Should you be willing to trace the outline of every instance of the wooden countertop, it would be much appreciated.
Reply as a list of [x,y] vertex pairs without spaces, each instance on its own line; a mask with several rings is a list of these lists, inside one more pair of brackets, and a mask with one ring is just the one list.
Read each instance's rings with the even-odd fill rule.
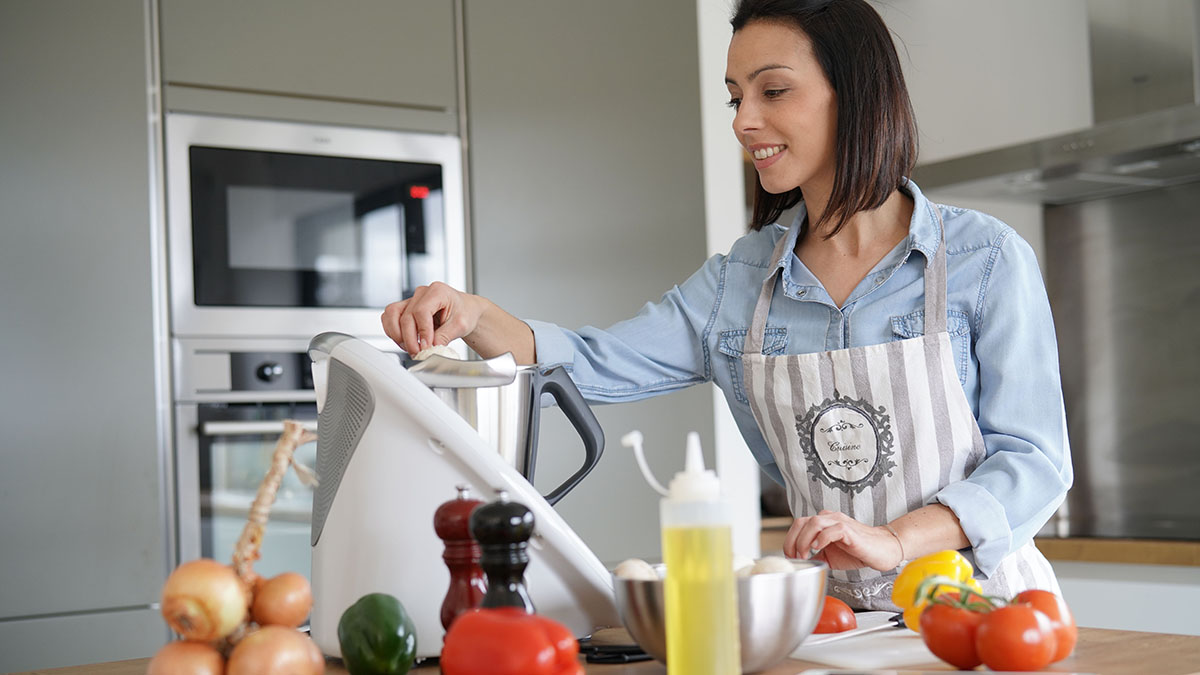
[[[1194,636],[1081,628],[1076,650],[1070,658],[1046,668],[1048,672],[1092,673],[1110,675],[1153,673],[1157,675],[1200,675],[1200,636]],[[49,670],[30,671],[27,675],[144,675],[149,659],[132,660]],[[615,665],[585,664],[586,673],[606,675],[663,675],[666,667],[652,660],[633,664]],[[794,675],[808,668],[829,668],[816,663],[794,660],[787,660],[764,672],[763,675]],[[917,671],[954,671],[951,666],[939,661],[898,671],[897,675]],[[436,664],[417,668],[411,671],[417,675],[439,673]],[[330,675],[347,675],[341,665],[331,663],[325,671]]]

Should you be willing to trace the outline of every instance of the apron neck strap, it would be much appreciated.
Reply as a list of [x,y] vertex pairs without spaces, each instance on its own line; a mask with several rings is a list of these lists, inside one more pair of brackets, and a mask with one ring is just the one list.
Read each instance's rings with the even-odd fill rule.
[[772,263],[772,271],[764,281],[755,308],[750,329],[743,350],[743,354],[758,354],[762,352],[766,322],[776,280],[781,269],[780,261],[789,253],[786,247],[791,238],[785,233],[776,244],[770,259]]
[[[931,203],[930,208],[936,217],[939,234],[939,245],[932,259],[926,263],[924,300],[925,318],[925,335],[947,331],[947,264],[944,225],[939,209]],[[789,237],[785,234],[777,243],[771,256],[772,266],[770,274],[764,281],[755,307],[751,324],[743,350],[744,354],[761,354],[763,345],[767,316],[778,276],[781,269],[780,261],[788,254],[787,247]]]
[[926,264],[924,300],[925,308],[925,335],[947,332],[947,263],[944,224],[939,210],[936,205],[929,203],[929,207],[936,217],[939,234],[939,245],[932,259]]

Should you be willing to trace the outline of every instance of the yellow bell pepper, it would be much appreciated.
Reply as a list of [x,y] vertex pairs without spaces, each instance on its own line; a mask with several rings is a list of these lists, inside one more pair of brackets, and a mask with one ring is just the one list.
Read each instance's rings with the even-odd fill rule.
[[[919,632],[919,622],[920,614],[928,603],[929,595],[918,598],[917,591],[927,578],[936,576],[945,578],[947,582],[965,585],[976,592],[982,594],[982,590],[979,584],[974,578],[972,564],[956,550],[945,550],[915,559],[906,564],[895,580],[892,595],[892,602],[902,609],[905,623],[911,630]],[[957,586],[939,585],[933,594],[935,596],[943,592],[960,590]]]

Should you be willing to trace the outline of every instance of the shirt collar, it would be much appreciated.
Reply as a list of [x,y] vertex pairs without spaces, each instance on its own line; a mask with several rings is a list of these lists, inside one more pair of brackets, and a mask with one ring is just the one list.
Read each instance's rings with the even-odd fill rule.
[[[931,261],[942,239],[942,234],[937,216],[934,211],[936,205],[927,199],[913,180],[905,178],[899,189],[905,191],[914,201],[913,215],[910,221],[909,234],[901,248],[905,258],[912,249],[917,249],[925,256],[927,265]],[[795,257],[794,252],[801,225],[807,215],[806,207],[802,201],[798,206],[795,217],[785,235],[786,243],[782,254],[768,267],[772,271],[783,267],[785,276],[793,266],[791,262]]]

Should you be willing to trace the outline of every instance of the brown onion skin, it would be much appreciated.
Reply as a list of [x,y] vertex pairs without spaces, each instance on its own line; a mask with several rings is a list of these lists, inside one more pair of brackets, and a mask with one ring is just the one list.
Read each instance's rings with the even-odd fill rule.
[[163,587],[161,607],[164,618],[171,629],[189,641],[212,642],[228,636],[245,620],[250,599],[246,588],[231,567],[212,560],[203,558],[183,563],[171,573]]
[[169,643],[159,650],[150,661],[146,675],[223,675],[225,671],[225,662],[223,656],[213,647],[205,643],[177,641]]
[[255,622],[261,625],[278,625],[293,628],[300,626],[309,615],[312,605],[312,596],[311,587],[306,577],[296,572],[285,572],[256,584],[251,611],[251,616]]
[[293,629],[275,625],[268,625],[260,628],[242,639],[232,650],[227,664],[226,675],[300,675],[304,674],[321,675],[324,671],[324,660],[318,666],[308,645],[311,641],[308,637]]
[[313,673],[317,675],[323,674],[325,670],[325,659],[324,655],[311,637],[306,637],[307,644],[309,649],[309,654],[313,669]]

